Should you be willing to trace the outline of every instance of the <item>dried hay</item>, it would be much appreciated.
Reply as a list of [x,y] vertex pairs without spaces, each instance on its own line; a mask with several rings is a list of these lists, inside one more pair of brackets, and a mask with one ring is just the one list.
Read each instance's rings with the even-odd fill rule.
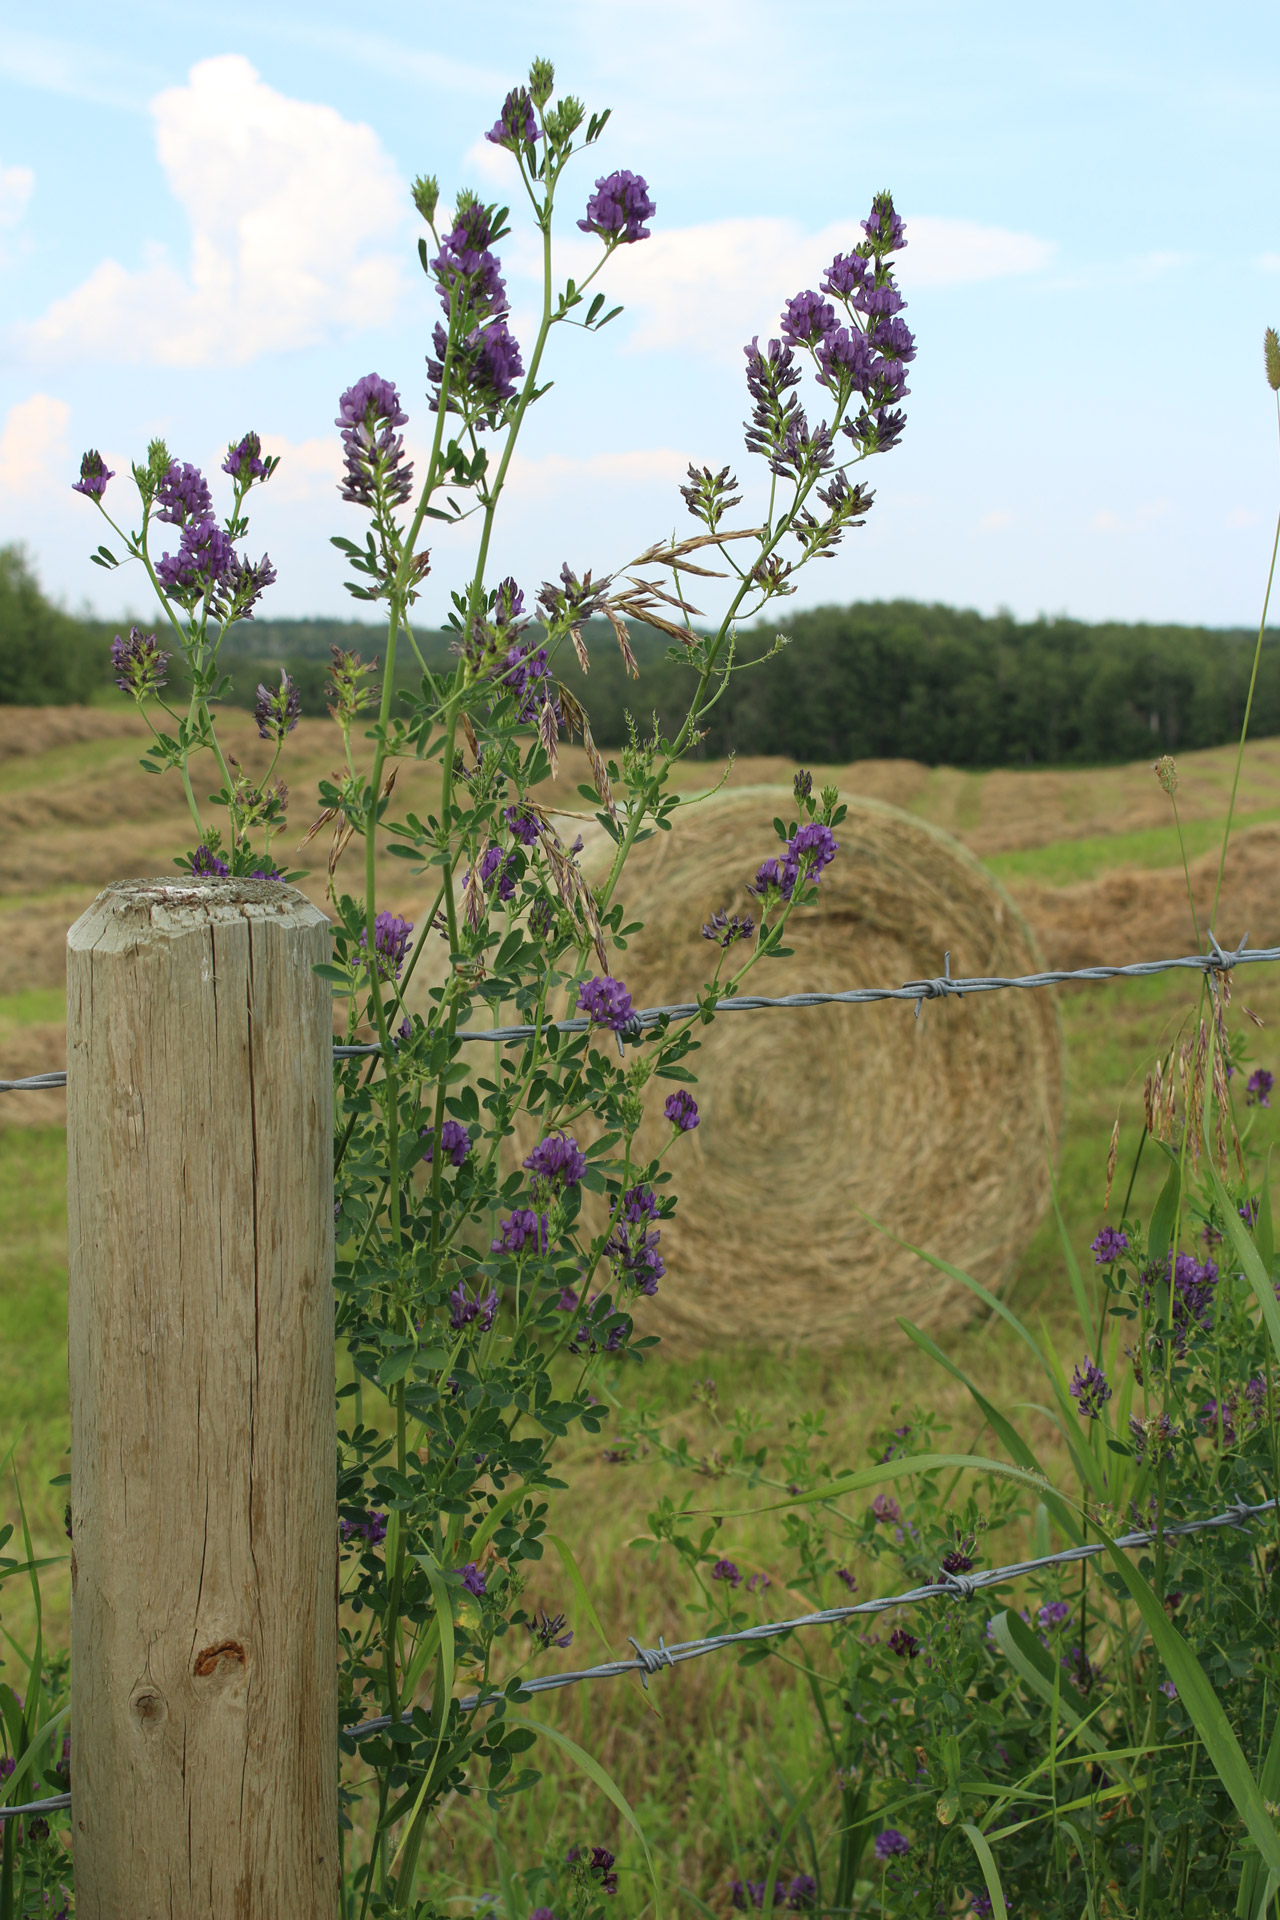
[[[662,1236],[669,1276],[642,1319],[685,1348],[742,1342],[881,1341],[899,1313],[930,1329],[961,1324],[973,1311],[972,1297],[869,1225],[859,1210],[999,1289],[1034,1229],[1048,1200],[1048,1149],[1057,1143],[1062,1111],[1062,1041],[1051,995],[1011,993],[927,1003],[917,1021],[909,1005],[893,1003],[724,1016],[705,1032],[695,1061],[702,1123],[670,1152],[680,1210]],[[1001,888],[957,842],[906,813],[858,798],[839,831],[840,855],[823,875],[819,903],[792,918],[794,958],[761,964],[748,990],[767,994],[899,983],[936,974],[949,947],[953,973],[1023,973],[1041,964],[1025,921]],[[711,971],[713,952],[699,926],[717,908],[747,906],[743,883],[775,845],[772,820],[795,811],[787,789],[733,789],[678,813],[676,829],[640,845],[627,867],[627,914],[647,923],[616,964],[638,1006],[687,999]],[[656,1151],[670,1130],[650,1119],[640,1151]]]

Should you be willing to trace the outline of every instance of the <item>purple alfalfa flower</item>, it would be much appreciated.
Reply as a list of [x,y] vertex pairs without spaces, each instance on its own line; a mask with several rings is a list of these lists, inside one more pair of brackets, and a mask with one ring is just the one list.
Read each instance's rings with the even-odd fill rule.
[[269,478],[278,462],[271,458],[263,459],[259,434],[251,431],[243,436],[240,441],[229,445],[227,456],[221,466],[221,471],[233,479],[243,482],[246,487],[256,480]]
[[340,1518],[339,1525],[340,1538],[346,1543],[358,1539],[369,1545],[379,1545],[385,1540],[388,1524],[386,1516],[374,1509],[362,1512],[353,1511],[353,1516]]
[[747,1591],[754,1593],[762,1593],[768,1589],[772,1583],[769,1577],[760,1571],[747,1578],[746,1587]]
[[736,1564],[727,1558],[721,1558],[713,1565],[710,1576],[713,1581],[723,1582],[736,1589],[742,1583],[742,1575]]
[[566,1630],[566,1617],[562,1612],[552,1616],[540,1610],[533,1621],[528,1622],[530,1631],[544,1650],[553,1645],[565,1649],[572,1643],[574,1636],[572,1629]]
[[1130,1244],[1127,1236],[1123,1231],[1107,1226],[1100,1231],[1091,1243],[1091,1249],[1095,1255],[1095,1265],[1112,1264],[1128,1250]]
[[216,877],[226,877],[230,871],[228,865],[215,850],[206,844],[201,844],[191,856],[191,872],[193,876]]
[[840,1580],[851,1593],[857,1590],[857,1581],[849,1569],[842,1567],[835,1570],[836,1578]]
[[775,891],[782,894],[783,898],[789,898],[790,890],[784,862],[776,857],[769,857],[758,867],[754,882],[749,884],[747,890],[764,901]]
[[[471,1143],[467,1128],[457,1121],[446,1119],[441,1128],[442,1149],[446,1159],[450,1160],[455,1168],[461,1166],[469,1153]],[[429,1126],[421,1130],[421,1137],[425,1143],[423,1151],[424,1163],[432,1163],[434,1154],[434,1127]]]
[[1256,1104],[1261,1107],[1270,1107],[1270,1095],[1274,1086],[1274,1075],[1267,1069],[1259,1068],[1251,1074],[1247,1083],[1246,1104]]
[[460,1280],[448,1296],[451,1309],[450,1323],[453,1330],[459,1332],[477,1322],[479,1332],[488,1332],[492,1326],[498,1306],[497,1290],[491,1288],[487,1294],[482,1294],[478,1285],[474,1297],[468,1293],[465,1283]]
[[889,1637],[888,1644],[890,1651],[900,1658],[908,1660],[914,1659],[919,1655],[921,1648],[920,1641],[905,1628],[896,1627]]
[[874,1845],[875,1859],[882,1864],[894,1858],[905,1857],[911,1852],[910,1842],[898,1829],[886,1828],[876,1838]]
[[1085,1360],[1075,1367],[1069,1389],[1070,1395],[1077,1400],[1078,1410],[1082,1417],[1096,1419],[1100,1417],[1102,1408],[1112,1396],[1112,1390],[1101,1367],[1096,1364],[1093,1359],[1086,1356]]
[[232,553],[229,563],[220,577],[213,598],[213,609],[221,619],[253,619],[253,610],[265,589],[275,582],[277,575],[268,555],[264,554],[258,562],[252,563]]
[[786,1906],[792,1910],[806,1910],[815,1904],[818,1890],[815,1878],[807,1873],[798,1873],[791,1880],[786,1890]]
[[869,245],[877,256],[902,250],[907,246],[904,222],[895,211],[891,194],[886,191],[874,195],[869,217],[861,223]]
[[650,1187],[644,1184],[638,1184],[624,1191],[619,1204],[619,1215],[629,1224],[636,1225],[656,1220],[659,1216],[659,1206],[657,1198]]
[[279,687],[274,690],[259,682],[254,715],[260,738],[278,743],[295,728],[301,713],[301,694],[288,672],[282,668]]
[[595,181],[596,190],[588,199],[585,217],[577,222],[581,230],[598,234],[609,245],[632,243],[650,237],[649,230],[643,223],[656,215],[656,203],[651,199],[646,181],[641,176],[623,168]]
[[1038,1611],[1038,1620],[1042,1629],[1049,1631],[1061,1626],[1069,1619],[1071,1611],[1069,1604],[1063,1601],[1055,1601],[1044,1604]]
[[816,821],[801,826],[786,843],[786,866],[793,872],[792,887],[801,879],[816,883],[824,869],[834,858],[839,846],[828,826]]
[[500,902],[509,902],[514,896],[518,874],[516,857],[497,845],[491,845],[482,855],[479,865],[479,880],[485,891],[493,891]]
[[[374,951],[377,976],[382,980],[398,978],[408,952],[409,938],[415,924],[384,909],[376,915],[374,926]],[[362,955],[367,949],[367,930],[362,930],[359,944]]]
[[680,1132],[691,1131],[699,1125],[699,1115],[696,1100],[688,1091],[682,1088],[668,1095],[664,1103],[664,1113],[667,1120]]
[[197,521],[189,521],[183,527],[177,555],[163,554],[155,565],[156,576],[172,596],[190,595],[196,588],[209,595],[223,582],[233,566],[236,558],[229,537],[212,517]]
[[344,500],[373,509],[381,497],[391,504],[404,504],[412,490],[413,466],[404,459],[404,440],[395,430],[408,422],[395,385],[373,372],[363,377],[341,395],[336,420],[344,450],[345,475],[340,490]]
[[461,1570],[462,1584],[468,1592],[477,1597],[483,1596],[486,1590],[486,1577],[475,1561],[466,1564]]
[[493,127],[484,136],[487,141],[514,151],[520,143],[532,144],[543,136],[537,124],[533,102],[526,88],[511,89],[505,100],[498,119]]
[[71,484],[73,489],[89,497],[100,499],[108,483],[114,476],[114,470],[108,469],[100,453],[95,449],[91,449],[82,456],[79,479]]
[[632,999],[624,984],[610,975],[594,977],[578,986],[577,1008],[589,1017],[592,1023],[620,1033],[630,1024],[633,1016]]
[[765,456],[773,465],[786,444],[798,406],[797,397],[787,391],[799,381],[800,375],[791,346],[773,338],[762,351],[757,336],[744,348],[748,393],[752,403],[751,419],[744,424],[747,451]]
[[473,396],[490,413],[514,397],[524,372],[520,345],[510,331],[505,318],[500,317],[468,335],[466,343],[466,379]]
[[719,910],[713,914],[709,922],[702,925],[702,937],[726,950],[738,940],[749,938],[754,931],[755,921],[750,914],[744,916],[730,915],[727,910]]
[[993,1914],[993,1904],[989,1895],[985,1893],[979,1893],[972,1896],[970,1903],[972,1913],[976,1920],[986,1920]]
[[173,461],[158,483],[155,494],[155,516],[158,520],[181,527],[190,522],[204,521],[213,517],[213,501],[207,483],[200,469],[192,464]]
[[783,338],[796,346],[817,346],[837,325],[834,308],[819,294],[809,289],[799,293],[788,301],[782,313],[780,327]]
[[503,811],[503,818],[514,839],[526,847],[531,847],[536,843],[540,832],[540,821],[532,808],[524,804],[507,806]]
[[1144,1419],[1134,1416],[1130,1417],[1129,1428],[1135,1458],[1140,1465],[1150,1457],[1154,1465],[1171,1450],[1177,1432],[1166,1413]]
[[898,444],[905,427],[905,414],[899,409],[881,405],[861,407],[855,418],[846,420],[841,430],[858,446],[862,455],[888,451]]
[[544,1192],[559,1192],[568,1187],[578,1185],[587,1169],[587,1162],[576,1141],[561,1131],[544,1137],[523,1162],[523,1168],[534,1175],[535,1189]]
[[837,254],[820,283],[822,292],[846,302],[858,310],[865,310],[862,303],[867,293],[875,286],[875,265],[871,258],[855,249],[848,254]]
[[533,1251],[545,1253],[547,1245],[547,1218],[528,1209],[515,1209],[508,1219],[499,1221],[499,1235],[491,1243],[491,1251],[520,1254],[528,1248]]
[[1238,1215],[1251,1230],[1256,1226],[1259,1212],[1259,1201],[1254,1198],[1248,1198],[1237,1206]]
[[1159,1692],[1171,1701],[1178,1698],[1178,1690],[1176,1685],[1171,1679],[1167,1679],[1160,1684]]
[[263,864],[256,868],[247,876],[252,879],[274,882],[284,881],[284,873],[268,855],[263,855]]
[[857,392],[865,396],[870,390],[874,360],[873,350],[864,334],[857,328],[834,327],[822,338],[816,349],[819,366],[819,383],[833,391],[841,405],[847,402],[852,393]]
[[529,1916],[529,1920],[557,1920],[554,1910],[548,1907],[539,1907],[532,1910]]
[[942,1556],[940,1564],[943,1572],[952,1575],[965,1574],[972,1570],[974,1563],[973,1556],[958,1545],[950,1549]]
[[604,1251],[611,1260],[614,1276],[619,1285],[633,1287],[648,1298],[657,1294],[659,1280],[666,1274],[665,1262],[658,1251],[660,1232],[651,1225],[659,1216],[657,1197],[647,1185],[640,1184],[628,1189],[621,1197]]
[[[440,253],[430,262],[444,312],[454,318],[478,322],[507,313],[509,306],[499,258],[489,250],[494,228],[490,209],[478,200],[466,199],[456,209],[454,226],[443,237]],[[443,333],[440,329],[436,344],[441,360],[444,356]],[[430,378],[437,381],[441,376],[428,368]]]
[[811,772],[801,769],[795,775],[793,781],[793,791],[795,799],[802,804],[812,796],[813,788],[813,777]]
[[875,1496],[872,1503],[871,1510],[874,1520],[882,1524],[892,1524],[900,1521],[901,1513],[897,1503],[888,1494],[880,1493]]
[[579,1303],[578,1293],[573,1288],[561,1288],[555,1304],[555,1310],[562,1312],[573,1312],[577,1310]]
[[167,670],[171,655],[158,648],[156,634],[144,635],[137,626],[131,626],[127,639],[117,635],[112,642],[110,649],[111,662],[116,684],[120,689],[140,701],[155,693],[166,684]]

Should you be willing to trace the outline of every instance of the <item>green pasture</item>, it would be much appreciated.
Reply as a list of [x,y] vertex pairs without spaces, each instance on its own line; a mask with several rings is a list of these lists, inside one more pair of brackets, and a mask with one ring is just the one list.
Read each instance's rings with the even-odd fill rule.
[[[849,1469],[866,1463],[868,1438],[894,1407],[927,1403],[951,1429],[951,1443],[966,1451],[983,1433],[969,1400],[885,1320],[858,1351],[741,1349],[630,1368],[598,1389],[623,1408],[647,1407],[705,1463],[703,1476],[682,1481],[650,1456],[617,1465],[580,1439],[565,1454],[562,1473],[573,1489],[554,1498],[549,1522],[580,1562],[613,1653],[625,1653],[628,1633],[648,1644],[698,1633],[669,1564],[634,1546],[658,1497],[692,1490],[704,1511],[745,1504],[718,1481],[714,1453],[729,1447],[735,1412],[755,1424],[753,1444],[780,1445],[797,1410],[825,1410],[825,1457]],[[538,1702],[535,1715],[592,1753],[620,1785],[646,1830],[672,1905],[683,1886],[722,1909],[729,1865],[755,1856],[783,1804],[782,1778],[814,1747],[813,1705],[802,1673],[777,1661],[747,1673],[721,1655],[656,1678],[647,1696],[631,1681],[575,1689]],[[63,1490],[48,1483],[66,1468],[64,1135],[59,1128],[0,1127],[0,1454],[12,1443],[39,1550],[64,1556]],[[1057,1175],[1064,1218],[1082,1264],[1102,1213],[1104,1168],[1112,1124],[1121,1117],[1121,1150],[1111,1217],[1117,1215],[1141,1132],[1142,1080],[1153,1059],[1198,1012],[1199,978],[1182,974],[1059,991],[1067,1064],[1067,1109]],[[621,1855],[621,1907],[638,1914],[651,1899],[638,1848],[603,1795],[562,1751],[542,1743],[543,1780],[499,1818],[479,1806],[453,1805],[439,1823],[431,1868],[455,1884],[460,1906],[540,1858],[548,1847],[609,1842]],[[1039,1397],[1024,1349],[1001,1322],[980,1318],[940,1343],[1006,1409]],[[1069,1341],[1070,1300],[1058,1231],[1050,1216],[1027,1246],[1008,1296],[1023,1317],[1042,1318]],[[760,1619],[808,1607],[789,1590],[776,1515],[724,1521],[723,1552],[773,1582],[755,1604]],[[605,1657],[551,1553],[530,1578],[527,1605],[567,1611],[577,1635],[565,1666]],[[1269,1038],[1280,1016],[1280,977],[1261,967],[1237,977],[1237,992],[1267,1024],[1251,1033],[1256,1064],[1278,1066]],[[1060,883],[1091,871],[1082,841],[991,862]],[[61,1016],[60,995],[37,991],[0,996],[0,1024],[43,1023]],[[66,1562],[49,1578],[46,1633],[64,1643],[69,1625]],[[25,1594],[14,1594],[3,1624],[20,1644],[31,1625]],[[1148,1208],[1159,1176],[1153,1153],[1138,1170],[1136,1204]],[[1056,1453],[1052,1428],[1023,1411],[1051,1472]],[[1253,1115],[1264,1145],[1275,1136],[1277,1114]],[[922,1018],[963,1017],[962,1007],[926,1008]],[[1105,854],[1126,838],[1158,848],[1157,835],[1108,839]],[[891,1226],[911,1238],[909,1202]],[[1027,1544],[1008,1538],[1009,1558]],[[821,1661],[816,1635],[806,1650]],[[10,1486],[0,1512],[14,1508]]]

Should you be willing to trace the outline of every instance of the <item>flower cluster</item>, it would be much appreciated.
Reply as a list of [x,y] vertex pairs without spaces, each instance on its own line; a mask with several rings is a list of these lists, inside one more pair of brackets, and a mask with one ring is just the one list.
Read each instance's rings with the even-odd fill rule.
[[892,1828],[886,1828],[876,1838],[874,1845],[875,1859],[882,1864],[894,1858],[907,1856],[910,1852],[910,1843],[900,1831]]
[[588,199],[585,216],[576,223],[582,231],[596,233],[610,246],[633,243],[650,237],[649,230],[643,223],[656,215],[656,203],[651,199],[646,181],[641,176],[624,169],[596,180],[596,190]]
[[688,1091],[682,1088],[668,1096],[664,1103],[664,1114],[668,1121],[680,1132],[692,1131],[699,1125],[699,1115],[696,1100]]
[[[385,910],[376,915],[374,926],[374,960],[377,976],[381,981],[398,978],[405,960],[414,923]],[[366,950],[366,933],[362,930],[360,942],[361,951]]]
[[1091,1243],[1091,1249],[1095,1255],[1095,1265],[1103,1265],[1114,1263],[1129,1247],[1129,1241],[1125,1232],[1105,1226]]
[[522,143],[530,146],[543,137],[536,119],[533,102],[527,90],[522,87],[510,90],[505,100],[497,121],[485,135],[485,140],[514,152]]
[[[470,1150],[470,1138],[467,1128],[457,1121],[446,1119],[441,1126],[441,1142],[443,1154],[456,1168],[462,1166]],[[429,1126],[421,1130],[421,1137],[425,1143],[422,1156],[425,1163],[430,1164],[434,1157],[434,1127]]]
[[641,1183],[626,1190],[619,1201],[604,1252],[611,1260],[614,1277],[619,1285],[629,1286],[648,1298],[657,1294],[659,1281],[666,1272],[664,1260],[659,1252],[660,1230],[653,1224],[659,1216],[657,1199],[650,1187]]
[[174,461],[160,480],[154,496],[156,519],[181,527],[191,522],[201,522],[213,519],[213,504],[207,483],[199,469],[191,464]]
[[437,412],[448,366],[450,371],[446,411],[467,411],[475,417],[494,420],[503,405],[514,396],[524,372],[519,346],[507,327],[508,300],[498,258],[491,250],[494,228],[493,210],[463,195],[456,210],[454,227],[444,236],[439,254],[430,262],[444,311],[454,329],[455,346],[450,358],[450,332],[438,322],[433,333],[434,358],[427,359],[428,378],[435,390],[430,405]]
[[702,925],[702,937],[726,949],[739,940],[749,938],[754,931],[755,923],[753,917],[749,914],[740,917],[725,910],[719,910],[713,914],[710,921]]
[[586,1157],[579,1149],[576,1141],[561,1131],[544,1137],[523,1162],[523,1168],[534,1176],[534,1192],[541,1202],[571,1186],[579,1184],[587,1168]]
[[566,1619],[563,1612],[550,1616],[541,1610],[529,1624],[529,1630],[542,1648],[546,1649],[553,1645],[565,1649],[572,1643],[574,1636],[573,1629],[566,1630]]
[[114,471],[107,468],[102,456],[96,449],[91,449],[82,456],[79,479],[72,483],[73,489],[91,498],[101,499],[107,484],[114,476]]
[[111,643],[110,654],[116,685],[140,702],[155,693],[166,684],[168,664],[172,656],[159,648],[155,634],[144,635],[137,626],[131,626],[127,640],[117,635]]
[[388,1522],[385,1515],[373,1509],[350,1517],[344,1517],[339,1519],[339,1532],[341,1540],[348,1542],[359,1539],[370,1545],[379,1545],[385,1540]]
[[240,441],[229,446],[227,456],[221,466],[221,471],[246,487],[256,481],[268,479],[279,463],[279,456],[262,457],[261,440],[256,432],[248,432]]
[[279,689],[270,689],[260,682],[257,689],[258,697],[253,711],[260,738],[279,743],[296,725],[301,713],[301,694],[287,671],[282,669]]
[[1112,1390],[1101,1367],[1091,1358],[1086,1357],[1083,1363],[1075,1367],[1069,1389],[1071,1396],[1076,1399],[1080,1414],[1085,1417],[1095,1419],[1100,1417],[1103,1405],[1112,1397]]
[[477,1322],[479,1332],[488,1332],[492,1326],[498,1306],[498,1295],[494,1288],[482,1295],[478,1286],[474,1296],[470,1295],[463,1281],[459,1281],[449,1294],[451,1328],[457,1333]]
[[345,472],[340,491],[344,500],[377,511],[383,503],[397,506],[407,501],[412,491],[413,465],[404,459],[404,441],[396,430],[409,420],[394,384],[371,372],[341,394],[336,420],[343,448]]
[[572,1866],[579,1866],[584,1873],[596,1879],[605,1893],[611,1896],[617,1892],[618,1878],[615,1868],[615,1855],[606,1847],[593,1847],[588,1850],[573,1846],[566,1852],[566,1863]]
[[226,877],[229,872],[228,864],[215,849],[206,844],[200,844],[191,857],[191,874],[197,877]]
[[610,976],[597,976],[579,986],[577,1003],[579,1010],[587,1015],[592,1022],[615,1032],[621,1032],[629,1026],[633,1016],[632,998],[622,982]]
[[545,1215],[539,1215],[528,1209],[514,1209],[509,1218],[499,1221],[499,1234],[491,1243],[491,1251],[520,1254],[530,1245],[534,1251],[545,1253],[547,1246],[547,1225]]
[[1269,1070],[1260,1068],[1250,1075],[1246,1091],[1246,1104],[1269,1108],[1270,1104],[1270,1095],[1274,1086],[1274,1075]]
[[829,827],[815,820],[803,825],[785,842],[782,858],[770,857],[759,866],[755,880],[748,890],[765,902],[775,900],[790,901],[798,884],[810,881],[817,883],[823,870],[834,858],[839,846]]

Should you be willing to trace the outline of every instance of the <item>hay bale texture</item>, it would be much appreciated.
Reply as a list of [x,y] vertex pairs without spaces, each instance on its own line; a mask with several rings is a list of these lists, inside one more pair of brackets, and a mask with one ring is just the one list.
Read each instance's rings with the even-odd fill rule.
[[[1007,1280],[1048,1202],[1048,1152],[1058,1144],[1063,1086],[1061,1035],[1050,992],[1011,992],[926,1003],[917,1021],[910,1004],[890,1003],[726,1015],[704,1030],[693,1058],[702,1123],[667,1155],[680,1206],[662,1236],[668,1272],[644,1322],[683,1349],[740,1343],[877,1342],[895,1334],[898,1313],[932,1329],[960,1324],[973,1313],[973,1297],[869,1225],[863,1213],[997,1289]],[[795,957],[759,963],[744,990],[771,995],[899,983],[940,973],[947,948],[953,974],[1021,974],[1041,965],[1032,936],[1009,896],[955,840],[901,810],[855,798],[838,832],[841,851],[822,876],[818,903],[793,915],[788,939]],[[646,922],[615,965],[638,1007],[686,999],[711,973],[715,953],[699,931],[714,910],[752,906],[744,884],[777,845],[772,820],[795,816],[788,789],[734,789],[677,812],[675,827],[636,848],[624,878],[627,918]],[[660,1148],[670,1129],[648,1119],[641,1152]]]
[[[668,1272],[655,1299],[638,1303],[636,1321],[679,1351],[826,1340],[849,1346],[898,1338],[894,1315],[904,1314],[928,1329],[959,1325],[973,1313],[973,1297],[875,1229],[861,1213],[999,1289],[1031,1236],[1048,1200],[1048,1149],[1057,1145],[1062,1103],[1062,1044],[1052,995],[1041,991],[926,1003],[918,1021],[908,1003],[728,1014],[697,1033],[701,1047],[690,1059],[702,1121],[665,1155],[679,1204],[661,1239]],[[788,938],[794,957],[759,963],[743,990],[775,996],[807,990],[894,984],[939,974],[949,947],[953,973],[1025,973],[1042,964],[1019,911],[985,869],[952,838],[900,809],[857,797],[838,831],[840,853],[822,875],[818,903],[793,915]],[[635,848],[623,879],[624,918],[646,923],[613,963],[638,1007],[690,1000],[714,969],[715,952],[700,930],[716,909],[754,910],[745,884],[777,845],[773,819],[794,817],[791,789],[773,786],[733,788],[677,810],[674,827]],[[661,1105],[671,1083],[657,1083],[637,1149],[641,1159],[660,1151],[671,1135]],[[442,943],[432,942],[409,998],[420,1012],[447,964]],[[605,876],[613,846],[590,827],[581,863],[593,884]],[[523,1122],[513,1143],[512,1165],[535,1143],[538,1132]]]

